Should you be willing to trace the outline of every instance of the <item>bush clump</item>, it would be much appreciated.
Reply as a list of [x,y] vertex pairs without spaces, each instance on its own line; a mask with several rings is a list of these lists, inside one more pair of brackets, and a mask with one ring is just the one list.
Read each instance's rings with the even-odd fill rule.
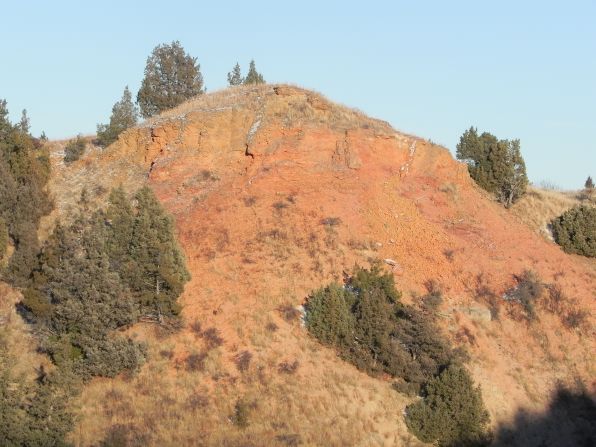
[[461,364],[466,359],[458,349],[454,350],[441,335],[433,320],[434,310],[440,303],[441,292],[436,283],[428,283],[429,296],[424,300],[422,310],[400,303],[401,294],[396,290],[393,277],[390,273],[383,274],[379,264],[374,264],[370,270],[356,267],[344,285],[332,284],[312,293],[307,299],[305,321],[308,331],[322,342],[337,349],[340,356],[371,375],[386,373],[399,379],[393,385],[397,391],[412,396],[424,389],[425,399],[408,408],[407,423],[411,431],[423,441],[428,442],[438,441],[441,446],[475,445],[485,439],[485,427],[488,421],[488,414],[484,408],[479,388],[475,388],[469,373]]
[[37,233],[41,217],[49,213],[53,207],[46,188],[50,173],[49,152],[35,140],[21,124],[13,125],[9,120],[6,100],[0,100],[0,218],[4,223],[0,228],[0,257],[6,256],[6,249],[9,242],[14,249],[9,259],[5,260],[0,271],[2,278],[19,287],[25,286],[27,279],[34,265],[39,248]]
[[566,252],[580,255],[588,257],[596,257],[596,207],[583,205],[572,208],[553,220],[551,224],[554,239]]
[[406,306],[399,301],[401,294],[397,291],[391,274],[382,274],[379,266],[375,265],[369,270],[357,267],[345,285],[333,284],[314,292],[307,300],[305,321],[307,329],[323,343],[337,348],[341,356],[369,374],[386,373],[403,378],[408,382],[421,383],[437,374],[441,368],[449,364],[454,355],[429,316],[411,306]]
[[472,127],[463,133],[457,146],[457,158],[467,163],[470,175],[480,187],[496,195],[495,196],[505,207],[509,207],[524,195],[528,184],[525,163],[521,154],[519,140],[501,140],[486,131],[479,135],[476,128]]
[[536,307],[537,303],[543,295],[545,287],[541,280],[536,273],[530,270],[526,270],[521,275],[517,276],[516,275],[517,285],[506,292],[505,296],[507,300],[512,301],[519,302],[522,306],[526,315],[529,320],[534,320],[537,318]]
[[165,317],[175,317],[180,309],[176,301],[188,276],[182,256],[176,244],[171,221],[148,188],[142,188],[135,196],[135,206],[131,205],[121,188],[112,192],[108,209],[90,214],[84,208],[71,225],[65,226],[58,224],[42,250],[21,304],[29,320],[38,326],[42,335],[41,348],[60,369],[70,371],[85,379],[95,376],[112,377],[125,370],[134,371],[144,362],[146,347],[127,338],[115,335],[115,331],[133,324],[143,317],[162,323]]
[[86,147],[86,141],[79,135],[74,139],[70,140],[66,145],[64,149],[64,162],[68,164],[73,162],[77,160],[84,154]]
[[470,446],[484,445],[488,443],[486,431],[489,416],[483,403],[480,388],[475,386],[471,377],[465,368],[455,365],[450,365],[438,376],[430,380],[425,386],[423,399],[407,407],[406,412],[406,423],[408,427],[421,441],[431,443],[436,442],[441,447]]

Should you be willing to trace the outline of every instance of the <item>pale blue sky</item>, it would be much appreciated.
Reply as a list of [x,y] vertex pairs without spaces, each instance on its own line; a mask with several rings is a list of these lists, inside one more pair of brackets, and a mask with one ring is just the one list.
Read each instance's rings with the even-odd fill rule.
[[579,188],[588,175],[596,176],[596,0],[526,1],[409,0],[352,2],[348,1],[242,1],[210,2],[188,1],[3,1],[0,10],[0,98],[6,98],[13,119],[17,120],[23,107],[28,109],[34,135],[44,130],[51,139],[95,132],[96,123],[108,121],[112,106],[127,83],[136,96],[148,55],[156,44],[179,40],[186,50],[198,59],[209,92],[226,86],[226,74],[238,60],[244,69],[252,57],[268,82],[290,82],[316,90],[335,100],[390,122],[396,129],[431,139],[454,150],[462,132],[472,124],[501,138],[520,138],[531,181],[549,180],[565,188]]

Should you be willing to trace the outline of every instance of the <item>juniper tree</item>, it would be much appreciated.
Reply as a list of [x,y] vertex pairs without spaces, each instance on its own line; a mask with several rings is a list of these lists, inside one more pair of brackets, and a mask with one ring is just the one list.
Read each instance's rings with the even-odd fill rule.
[[251,60],[248,73],[247,74],[242,83],[247,85],[254,84],[261,84],[265,83],[265,81],[262,75],[263,74],[258,73],[256,69],[255,62],[254,60]]
[[235,86],[240,85],[243,83],[244,79],[241,75],[241,69],[238,63],[237,62],[232,71],[227,74],[227,78],[229,86]]
[[494,194],[501,203],[508,207],[518,200],[525,192],[528,182],[525,163],[521,155],[519,140],[498,140],[495,136],[485,132],[479,136],[476,128],[472,127],[463,133],[457,146],[457,158],[466,162],[471,177],[484,189]]
[[111,270],[105,247],[107,237],[103,215],[97,214],[89,218],[81,215],[68,228],[58,225],[48,241],[39,258],[39,265],[34,273],[32,284],[24,293],[23,305],[29,310],[32,319],[43,329],[49,330],[53,335],[42,341],[42,349],[49,354],[56,365],[60,368],[75,372],[83,377],[100,375],[113,376],[124,369],[135,369],[143,360],[143,351],[139,345],[111,335],[113,330],[129,325],[137,320],[138,312],[132,296],[116,272]]
[[480,388],[474,386],[474,382],[466,369],[458,365],[451,365],[438,376],[427,383],[425,387],[425,397],[406,408],[406,423],[408,427],[421,441],[429,443],[435,442],[442,447],[470,446],[484,445],[487,437],[486,430],[489,418],[482,399]]
[[554,219],[551,223],[554,239],[566,252],[591,257],[596,257],[596,207],[587,205],[577,206],[568,210],[560,216]]
[[163,111],[174,107],[191,98],[204,92],[203,85],[203,79],[197,59],[187,54],[179,42],[175,41],[170,44],[163,44],[156,46],[147,60],[142,84],[137,96],[137,100],[142,116],[147,118]]
[[14,247],[14,251],[3,274],[4,279],[8,279],[18,286],[23,286],[35,261],[35,257],[38,249],[37,230],[41,217],[50,211],[51,205],[45,186],[49,178],[50,168],[47,150],[38,150],[32,137],[21,129],[19,125],[13,125],[8,118],[8,111],[5,100],[0,100],[0,218],[4,219],[6,230]]
[[97,138],[99,145],[106,147],[116,141],[118,137],[123,131],[136,125],[138,120],[138,110],[132,100],[132,95],[126,85],[121,99],[117,102],[113,106],[109,124],[97,124]]
[[173,316],[179,314],[180,308],[176,301],[183,289],[184,284],[190,277],[184,263],[184,259],[175,239],[172,219],[166,214],[150,188],[144,187],[135,194],[136,203],[131,238],[129,246],[129,255],[133,267],[127,270],[127,280],[132,291],[137,300],[142,313],[150,313],[160,316]]

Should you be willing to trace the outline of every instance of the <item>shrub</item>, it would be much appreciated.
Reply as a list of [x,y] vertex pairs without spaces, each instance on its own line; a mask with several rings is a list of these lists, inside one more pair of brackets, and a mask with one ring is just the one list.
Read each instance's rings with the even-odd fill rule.
[[506,299],[515,301],[520,303],[522,306],[528,319],[533,320],[537,318],[536,309],[535,307],[538,300],[542,297],[544,290],[544,286],[542,282],[535,272],[526,269],[520,276],[516,276],[517,284],[514,288],[508,290],[505,295]]
[[205,360],[208,354],[202,353],[193,353],[188,356],[186,360],[186,365],[188,370],[194,372],[199,371],[203,371],[205,367]]
[[243,400],[238,400],[235,405],[234,409],[234,413],[231,419],[234,424],[240,428],[244,429],[244,428],[248,427],[249,423],[249,418],[251,410],[251,405]]
[[278,371],[279,373],[288,374],[294,374],[298,369],[300,365],[299,361],[298,360],[294,360],[293,362],[288,361],[284,361],[279,364],[278,367]]
[[585,326],[587,322],[590,315],[588,311],[584,309],[572,308],[565,314],[562,320],[565,327],[569,329],[580,329]]
[[24,291],[22,305],[29,317],[47,335],[41,339],[41,347],[61,370],[71,371],[86,379],[95,376],[112,377],[124,370],[135,371],[144,361],[146,347],[127,338],[115,335],[114,331],[134,323],[149,310],[156,313],[160,328],[175,329],[176,299],[181,292],[186,272],[181,254],[177,250],[170,220],[154,197],[142,189],[136,196],[138,202],[134,210],[122,191],[113,191],[110,197],[110,206],[106,213],[99,211],[88,217],[83,210],[68,228],[57,224],[38,257],[29,287]]
[[310,295],[305,306],[306,312],[305,320],[308,331],[322,342],[338,349],[340,356],[351,362],[359,368],[371,374],[385,373],[403,378],[409,382],[420,383],[437,374],[441,368],[449,363],[454,354],[432,321],[432,316],[400,303],[401,294],[397,291],[391,274],[382,274],[378,264],[367,270],[357,267],[344,286],[333,284]]
[[234,359],[237,369],[242,372],[247,371],[250,365],[250,362],[253,356],[251,352],[245,350],[236,355]]
[[337,217],[328,217],[321,220],[320,223],[328,227],[333,227],[337,226],[341,224],[341,218]]
[[280,306],[278,310],[284,320],[288,322],[293,322],[300,318],[301,312],[295,307],[291,303],[287,303]]
[[199,320],[195,320],[190,326],[191,331],[197,336],[202,336],[202,325],[200,321]]
[[572,208],[553,220],[551,224],[554,238],[557,243],[568,253],[577,254],[589,257],[596,257],[596,207],[583,205]]
[[424,387],[424,399],[406,407],[406,423],[408,427],[421,441],[430,443],[437,442],[439,446],[474,446],[485,443],[487,439],[486,429],[489,417],[483,403],[480,388],[474,386],[473,380],[465,368],[456,365],[452,365],[447,368],[437,377],[430,380]]
[[416,383],[409,382],[403,381],[397,381],[392,384],[392,388],[398,392],[407,396],[412,397],[417,396],[420,392],[420,388],[421,390],[420,384]]
[[203,336],[207,349],[213,349],[217,347],[222,345],[224,341],[220,334],[219,330],[215,328],[209,328],[203,332]]
[[70,140],[66,145],[64,149],[64,159],[65,163],[71,163],[77,160],[84,154],[86,147],[86,141],[79,135],[74,139]]

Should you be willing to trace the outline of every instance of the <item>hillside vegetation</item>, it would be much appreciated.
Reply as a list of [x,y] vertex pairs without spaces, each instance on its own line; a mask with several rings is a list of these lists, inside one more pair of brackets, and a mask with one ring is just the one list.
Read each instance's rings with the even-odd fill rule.
[[[46,372],[74,371],[73,394],[61,400],[66,426],[55,432],[74,445],[278,446],[319,445],[414,446],[433,441],[449,446],[493,440],[496,445],[538,437],[537,427],[568,410],[583,415],[567,423],[587,441],[589,415],[595,367],[593,321],[596,273],[591,263],[569,255],[514,217],[531,193],[507,210],[473,182],[465,164],[456,162],[446,149],[392,129],[388,124],[331,102],[314,92],[287,85],[238,85],[216,93],[202,94],[123,132],[104,150],[89,143],[79,159],[64,163],[64,142],[47,143],[52,174],[46,185],[56,204],[52,212],[40,219],[41,254],[32,259],[34,274],[22,293],[3,286],[1,297],[13,311],[4,349],[11,365],[3,390],[13,391],[15,381],[28,388],[12,400],[34,395],[40,363]],[[16,301],[33,324],[25,325],[13,312]],[[16,414],[4,406],[12,420],[27,418],[25,405]],[[34,353],[37,345],[50,356]],[[469,411],[453,411],[458,404]]]

